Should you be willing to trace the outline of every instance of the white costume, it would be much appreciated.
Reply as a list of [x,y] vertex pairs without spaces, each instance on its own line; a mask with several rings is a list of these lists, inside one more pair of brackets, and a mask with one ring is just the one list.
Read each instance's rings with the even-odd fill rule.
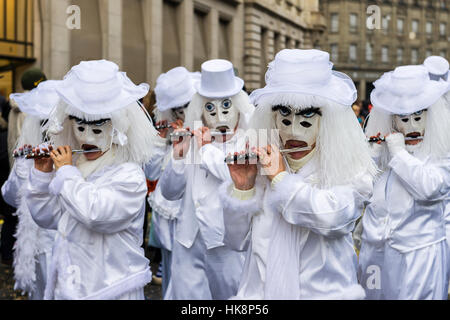
[[[19,222],[15,236],[16,240],[14,248],[14,268],[15,288],[28,293],[30,300],[43,300],[47,278],[48,266],[51,259],[52,248],[55,235],[55,231],[41,228],[33,221],[23,196],[32,166],[34,161],[22,157],[16,159],[9,177],[2,187],[2,194],[7,203],[17,208],[16,212]],[[47,120],[53,108],[57,105],[59,98],[54,88],[61,82],[49,80],[41,83],[38,87],[26,93],[12,94],[11,98],[17,103],[22,113],[26,115],[20,138],[16,144],[18,148],[26,144],[36,146],[43,142],[45,133],[41,123]]]
[[[427,71],[423,66],[404,66],[383,75],[376,83],[371,99],[374,106],[366,132],[369,137],[379,134],[386,136],[386,143],[373,145],[373,155],[382,171],[376,182],[373,195],[362,220],[363,225],[362,244],[359,259],[359,278],[366,291],[368,299],[447,299],[448,276],[447,271],[447,249],[445,239],[444,214],[445,200],[450,189],[450,111],[445,105],[442,95],[449,90],[449,85],[444,81],[431,81]],[[424,139],[415,145],[404,145],[406,139]]]
[[[167,120],[169,124],[178,119],[185,121],[184,115],[187,107],[196,91],[194,86],[199,77],[197,73],[189,73],[184,67],[177,67],[158,77],[155,89],[157,110],[156,115],[156,122]],[[152,209],[152,218],[151,223],[161,250],[162,258],[162,294],[165,295],[170,279],[171,260],[172,260],[171,254],[176,222],[176,218],[180,210],[181,200],[169,201],[162,195],[160,184],[157,184],[155,190],[149,196],[148,201]],[[167,165],[172,155],[172,148],[167,137],[166,139],[160,138],[155,146],[155,153],[151,162],[145,166],[146,177],[151,181],[155,181],[159,179],[162,172]]]
[[[450,83],[450,65],[448,61],[444,58],[440,56],[431,56],[424,61],[424,65],[427,69],[429,73],[431,79],[437,81],[444,80]],[[450,194],[446,201],[445,212],[446,238],[447,236],[448,256],[447,263],[449,275],[450,279]],[[448,92],[444,97],[448,109],[450,109],[450,92]],[[449,296],[450,294],[450,285],[449,287]]]
[[[244,260],[243,254],[233,251],[223,243],[224,231],[222,206],[217,192],[221,183],[231,180],[225,160],[226,150],[234,149],[238,140],[237,133],[231,139],[224,143],[216,141],[198,149],[197,142],[194,138],[185,159],[170,161],[159,181],[163,196],[171,200],[182,199],[181,209],[176,224],[175,240],[173,244],[171,281],[165,299],[227,299],[236,294]],[[238,127],[243,128],[248,121],[254,108],[250,103],[247,94],[242,91],[243,81],[235,76],[231,62],[222,60],[212,60],[203,64],[201,82],[187,110],[185,127],[194,128],[198,125],[195,121],[202,122],[212,130],[226,129],[232,131]],[[188,162],[194,158],[193,164]]]
[[271,182],[265,176],[257,177],[255,189],[245,191],[238,190],[227,182],[221,188],[224,205],[224,217],[226,229],[226,242],[236,249],[248,251],[244,272],[236,299],[364,299],[364,290],[357,284],[356,271],[357,263],[351,235],[355,222],[361,214],[364,201],[370,196],[372,189],[372,177],[376,171],[361,129],[350,107],[356,98],[356,90],[350,78],[343,74],[332,71],[328,53],[316,50],[283,50],[277,54],[266,75],[266,87],[253,92],[251,96],[256,108],[251,127],[262,130],[280,130],[268,142],[285,148],[293,141],[301,142],[312,152],[296,161],[289,155],[285,157],[287,171],[281,172]]
[[57,91],[62,100],[50,120],[49,131],[52,135],[52,141],[55,146],[69,145],[74,149],[90,150],[94,147],[100,149],[103,155],[92,161],[83,154],[74,159],[75,166],[65,165],[55,172],[47,173],[32,169],[26,195],[27,204],[36,223],[44,228],[57,230],[48,283],[45,294],[45,299],[144,299],[143,287],[151,280],[151,272],[142,247],[145,200],[147,189],[145,176],[141,166],[151,158],[152,146],[157,134],[146,114],[136,101],[146,95],[149,89],[147,84],[134,85],[125,73],[119,72],[117,65],[107,60],[83,62],[72,68]]

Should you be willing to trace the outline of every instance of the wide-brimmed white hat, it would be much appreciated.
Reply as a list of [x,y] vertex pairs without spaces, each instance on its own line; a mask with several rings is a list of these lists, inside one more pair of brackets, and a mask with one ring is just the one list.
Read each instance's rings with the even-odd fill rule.
[[190,73],[185,67],[178,67],[158,76],[157,83],[155,89],[157,107],[159,111],[163,112],[173,108],[180,107],[190,102],[193,96],[196,92],[195,86],[196,82],[200,81],[200,73]]
[[92,61],[83,61],[78,65],[73,67],[65,77],[62,84],[57,90],[63,100],[71,106],[86,114],[94,115],[109,114],[126,107],[147,95],[150,88],[148,84],[135,85],[127,76],[125,72],[120,72],[117,64],[106,60],[96,60]]
[[60,80],[48,80],[43,82],[42,82],[34,89],[30,91],[23,93],[15,93],[10,95],[10,99],[14,100],[17,104],[20,110],[25,113],[33,116],[38,117],[42,120],[47,119],[52,111],[56,106],[59,102],[60,98],[56,91],[57,87],[61,85],[62,81]]
[[442,79],[450,82],[449,70],[450,66],[448,60],[440,56],[430,56],[424,61],[424,65],[427,69],[429,73],[431,79],[434,80],[439,81],[437,80]]
[[269,68],[266,74],[266,87],[256,90],[250,95],[252,101],[256,106],[260,98],[269,95],[277,95],[285,93],[293,93],[317,96],[325,98],[346,106],[351,106],[357,98],[357,90],[351,78],[344,74],[332,70],[333,66],[329,59],[329,53],[314,49],[309,50],[291,49],[284,49],[277,54],[274,61],[269,64]]
[[244,88],[244,81],[238,77],[236,77],[232,63],[226,60],[218,59],[213,59],[202,64],[201,79],[200,83],[198,83],[196,87],[199,94],[204,97],[216,99],[231,97],[236,95]]
[[434,104],[438,99],[450,89],[450,84],[444,80],[434,81],[430,79],[428,71],[423,65],[411,65],[398,67],[393,71],[386,73],[378,80],[374,84],[375,88],[371,94],[371,101],[374,107],[378,108],[393,114],[410,114],[427,108]]

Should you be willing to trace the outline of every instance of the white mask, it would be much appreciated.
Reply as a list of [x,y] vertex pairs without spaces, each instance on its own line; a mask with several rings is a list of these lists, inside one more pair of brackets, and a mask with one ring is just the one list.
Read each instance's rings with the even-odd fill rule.
[[320,108],[310,108],[296,112],[291,107],[281,106],[282,105],[273,107],[274,112],[276,112],[275,117],[276,128],[278,128],[283,147],[288,147],[287,144],[290,140],[292,148],[299,147],[312,147],[316,142],[319,133],[321,114]]
[[185,115],[187,106],[188,108],[189,103],[181,107],[175,108],[172,109],[172,112],[176,120],[182,120],[184,123],[185,119]]
[[417,112],[410,115],[395,115],[393,118],[394,125],[394,129],[401,133],[406,137],[419,137],[417,136],[423,137],[425,133],[426,124],[427,120],[427,110],[422,110]]
[[83,145],[87,145],[94,146],[100,149],[103,153],[107,151],[111,146],[112,141],[113,129],[112,122],[109,120],[103,120],[90,123],[89,124],[79,119],[73,118],[72,121],[73,130],[76,140],[80,147],[83,147]]
[[205,102],[203,109],[203,118],[206,124],[210,129],[224,131],[226,128],[226,131],[234,131],[238,125],[239,119],[239,111],[233,103],[231,98],[226,98],[228,99],[209,101]]

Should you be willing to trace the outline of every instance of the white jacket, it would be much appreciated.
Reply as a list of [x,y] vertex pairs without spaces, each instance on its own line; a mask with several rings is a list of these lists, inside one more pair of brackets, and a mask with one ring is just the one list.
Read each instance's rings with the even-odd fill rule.
[[353,184],[324,189],[313,187],[317,178],[315,174],[319,168],[315,160],[311,160],[295,174],[289,174],[274,186],[264,177],[257,180],[255,196],[249,200],[238,200],[232,196],[230,184],[223,186],[224,217],[226,229],[226,243],[238,250],[247,250],[247,257],[237,299],[364,299],[364,290],[357,284],[356,271],[356,256],[351,235],[355,222],[362,213],[364,202],[370,196],[372,189],[372,177],[368,174],[356,178]]
[[58,231],[55,243],[45,299],[113,299],[143,287],[151,281],[151,272],[142,247],[143,237],[143,226],[145,210],[145,200],[147,189],[145,177],[142,169],[135,163],[125,163],[120,165],[106,166],[84,179],[78,169],[73,166],[64,166],[55,173],[45,173],[32,169],[28,186],[27,203],[34,220],[42,227]]

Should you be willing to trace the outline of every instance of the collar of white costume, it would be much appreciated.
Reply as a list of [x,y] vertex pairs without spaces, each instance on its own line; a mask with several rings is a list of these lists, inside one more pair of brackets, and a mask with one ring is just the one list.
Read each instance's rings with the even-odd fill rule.
[[295,173],[297,172],[307,164],[313,157],[316,149],[314,148],[308,155],[302,158],[297,160],[295,159],[293,159],[288,156],[286,158],[287,161],[291,170]]
[[118,148],[114,145],[112,145],[110,150],[105,153],[97,159],[92,161],[87,160],[84,154],[79,157],[76,162],[76,166],[80,171],[85,179],[94,173],[103,168],[114,164],[115,160],[116,148]]

